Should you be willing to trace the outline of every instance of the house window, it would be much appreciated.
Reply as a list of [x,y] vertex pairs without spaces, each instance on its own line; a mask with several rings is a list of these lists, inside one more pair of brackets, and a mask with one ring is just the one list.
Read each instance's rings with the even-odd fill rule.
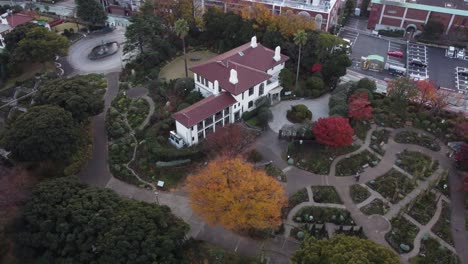
[[197,75],[197,81],[200,82],[201,82],[201,77],[198,73]]
[[229,108],[226,108],[224,111],[224,115],[228,115],[229,113]]
[[398,12],[395,10],[388,10],[388,12],[386,13],[391,14],[395,14]]
[[203,128],[203,121],[202,121],[198,123],[197,126],[198,130],[202,130]]
[[264,83],[261,83],[259,87],[259,96],[263,95],[264,93]]
[[249,110],[252,106],[253,108],[253,101],[249,101],[248,106]]
[[254,87],[253,87],[249,89],[249,96],[253,95],[254,91]]

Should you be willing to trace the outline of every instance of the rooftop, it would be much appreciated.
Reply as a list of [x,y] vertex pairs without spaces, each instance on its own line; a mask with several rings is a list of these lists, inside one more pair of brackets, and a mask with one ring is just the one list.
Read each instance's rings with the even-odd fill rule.
[[33,20],[35,18],[28,15],[20,13],[14,13],[16,14],[9,15],[6,19],[8,22],[9,26],[10,26],[13,28],[22,24],[24,24]]
[[211,116],[236,103],[237,101],[227,92],[222,92],[217,95],[211,95],[196,103],[172,115],[172,119],[173,118],[184,126],[188,128],[193,126],[203,120]]
[[12,29],[9,25],[1,24],[0,25],[0,33],[4,33],[2,32],[8,31]]
[[[203,63],[193,67],[191,69],[194,73],[199,74],[211,82],[218,81],[221,88],[235,95],[237,95],[262,82],[272,77],[272,76],[266,73],[266,71],[288,60],[287,56],[280,54],[280,59],[277,61],[273,59],[275,52],[270,49],[265,47],[258,42],[255,48],[251,47],[251,42],[217,56]],[[230,71],[232,69],[236,70],[239,82],[236,84],[229,83]]]
[[464,0],[372,0],[371,3],[378,3],[398,6],[407,7],[415,9],[425,10],[444,13],[455,14],[457,15],[468,16],[468,1]]

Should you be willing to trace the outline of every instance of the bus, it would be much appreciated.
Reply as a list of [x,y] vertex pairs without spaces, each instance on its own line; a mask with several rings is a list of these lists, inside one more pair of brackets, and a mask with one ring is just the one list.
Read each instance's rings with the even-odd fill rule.
[[394,76],[405,76],[406,74],[406,68],[394,65],[390,65],[388,69],[389,73]]

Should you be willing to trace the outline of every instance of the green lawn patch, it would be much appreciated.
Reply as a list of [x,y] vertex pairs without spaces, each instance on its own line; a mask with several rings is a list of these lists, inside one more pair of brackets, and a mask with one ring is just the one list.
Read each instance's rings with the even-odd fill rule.
[[266,164],[265,169],[266,173],[270,176],[274,177],[283,182],[285,182],[287,181],[286,174],[279,168],[275,165],[271,163],[267,165]]
[[365,206],[359,209],[365,214],[368,215],[375,215],[373,214],[383,215],[388,211],[389,207],[388,205],[384,204],[385,203],[381,200],[379,199],[375,199]]
[[320,174],[328,174],[332,161],[337,157],[357,150],[360,147],[355,145],[334,148],[325,146],[316,142],[310,141],[301,143],[297,142],[293,142],[288,145],[288,153],[294,160],[297,166],[302,169],[315,173]]
[[427,224],[433,216],[436,210],[436,196],[433,192],[427,191],[422,193],[412,201],[406,210],[409,215],[418,222],[423,225]]
[[367,189],[359,184],[353,184],[350,188],[350,194],[353,201],[353,202],[357,204],[362,202],[366,200],[371,194]]
[[398,133],[395,137],[395,141],[399,143],[412,144],[422,146],[434,151],[440,151],[441,147],[440,146],[436,141],[434,137],[432,137],[422,134],[411,131],[403,131]]
[[[181,55],[173,60],[160,69],[159,78],[168,81],[173,80],[179,78],[184,78],[185,76],[184,55]],[[209,59],[213,58],[216,54],[208,50],[202,50],[198,51],[191,51],[186,54],[187,58],[187,67],[190,68],[194,66],[202,63]],[[189,77],[194,77],[190,73],[189,71]]]
[[405,150],[401,153],[397,155],[396,165],[400,167],[407,172],[417,178],[422,179],[428,178],[430,176],[436,171],[439,165],[437,160],[432,160],[431,157],[419,152]]
[[[396,251],[400,253],[406,253],[411,251],[414,247],[413,242],[416,236],[419,231],[419,228],[401,216],[393,218],[391,221],[390,220],[392,228],[385,236],[385,238],[389,244]],[[400,247],[400,245],[406,245],[408,250],[404,249],[406,246]]]
[[343,203],[336,190],[334,186],[311,186],[314,201],[318,203],[328,203],[339,204],[343,204]]
[[364,166],[375,167],[380,161],[377,156],[373,154],[367,150],[364,151],[341,160],[336,166],[336,176],[347,176],[354,175],[358,172],[362,170]]
[[441,214],[438,220],[434,226],[432,228],[432,232],[434,233],[442,239],[449,244],[453,246],[454,245],[451,232],[451,215],[450,217],[451,211],[449,206],[444,200],[443,202],[443,206]]
[[374,130],[371,136],[371,142],[370,147],[380,155],[384,155],[385,154],[385,150],[383,148],[384,144],[387,144],[391,133],[389,130],[384,129]]
[[343,209],[336,208],[322,207],[311,206],[307,206],[302,208],[297,212],[293,218],[295,222],[304,223],[317,223],[322,224],[327,222],[332,223],[339,225],[354,225],[354,222],[350,214],[347,210]]
[[444,247],[435,239],[431,237],[426,238],[428,239],[422,239],[420,248],[419,255],[415,257],[410,259],[410,264],[456,264],[460,263],[458,256],[451,251]]
[[369,187],[378,192],[389,201],[394,204],[398,203],[402,199],[416,187],[416,184],[409,178],[397,170],[391,169],[390,171],[374,180],[370,181],[366,183]]

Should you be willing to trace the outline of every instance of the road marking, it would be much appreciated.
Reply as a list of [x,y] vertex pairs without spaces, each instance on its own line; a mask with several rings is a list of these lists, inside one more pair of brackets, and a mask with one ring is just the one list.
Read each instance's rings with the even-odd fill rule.
[[235,247],[234,252],[237,252],[240,241],[240,238],[239,238]]

